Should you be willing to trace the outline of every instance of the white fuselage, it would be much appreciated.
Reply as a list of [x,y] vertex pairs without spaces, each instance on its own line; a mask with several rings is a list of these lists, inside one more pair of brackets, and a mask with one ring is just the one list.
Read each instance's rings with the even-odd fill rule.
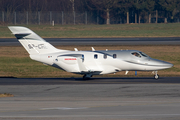
[[154,71],[169,68],[173,66],[171,63],[166,62],[150,58],[149,56],[145,56],[141,55],[137,57],[131,54],[135,52],[138,53],[141,51],[129,50],[116,50],[114,51],[68,51],[53,53],[38,55],[30,55],[30,57],[34,60],[53,66],[58,67],[68,72],[70,72],[80,74],[90,73],[95,74],[105,74],[114,73],[120,71]]

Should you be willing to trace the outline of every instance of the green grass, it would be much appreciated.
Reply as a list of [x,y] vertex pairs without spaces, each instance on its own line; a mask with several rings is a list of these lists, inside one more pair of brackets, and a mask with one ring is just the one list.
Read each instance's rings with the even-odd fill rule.
[[[35,32],[42,37],[47,38],[80,38],[99,37],[180,37],[180,23],[174,23],[164,24],[160,23],[162,24],[126,24],[106,25],[55,25],[54,27],[49,25],[22,25],[20,26],[25,26],[31,29]],[[5,38],[14,37],[8,29],[7,26],[0,26],[0,36],[1,38]]]
[[9,93],[2,93],[4,94],[0,94],[0,97],[13,97],[15,96]]

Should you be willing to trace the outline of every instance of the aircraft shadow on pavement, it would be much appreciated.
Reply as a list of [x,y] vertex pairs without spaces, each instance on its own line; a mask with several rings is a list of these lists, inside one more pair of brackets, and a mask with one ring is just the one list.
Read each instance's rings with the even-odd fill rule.
[[[69,80],[73,80],[73,79],[77,81],[79,80],[82,81],[87,81],[100,80],[126,80],[130,79],[128,80],[137,79],[155,79],[152,77],[95,77],[93,78],[92,76],[92,78],[85,80],[82,79],[84,78],[69,78]],[[66,78],[65,78],[63,79],[68,79]]]
[[[145,80],[150,79],[148,80],[152,79],[150,80],[156,80],[152,77],[93,77],[89,79],[84,80],[83,78],[78,78],[80,77],[75,78],[77,77],[63,78],[19,78],[11,76],[9,77],[10,76],[5,77],[7,76],[3,76],[1,77],[0,76],[0,80],[1,78],[5,79],[7,78],[8,79],[12,79],[10,78],[15,79],[22,79],[37,80],[59,80],[74,81],[86,81],[101,80],[133,80],[131,79],[138,80]],[[163,77],[162,77],[157,80],[162,79],[163,79]]]
[[159,83],[180,83],[180,78],[178,77],[161,77],[161,78],[157,80],[152,77],[95,77],[88,80],[83,80],[83,78],[74,77],[68,78],[24,78],[6,77],[0,77],[0,85],[50,85],[73,84],[138,84]]
[[[158,81],[152,77],[94,77],[93,79],[93,77],[89,79],[83,80],[85,79],[81,78],[72,77],[70,78],[24,78],[24,79],[39,80],[47,80],[62,81],[110,81],[114,80],[119,81],[136,80],[142,80],[140,81],[145,80],[149,80]],[[157,79],[160,80],[164,78],[162,78]]]

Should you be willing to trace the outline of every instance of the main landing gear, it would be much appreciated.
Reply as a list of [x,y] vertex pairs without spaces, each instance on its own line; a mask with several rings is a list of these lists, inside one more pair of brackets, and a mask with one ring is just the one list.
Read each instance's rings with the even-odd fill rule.
[[157,80],[159,77],[160,76],[156,73],[159,71],[153,71],[154,75],[155,73],[154,78]]
[[83,79],[84,80],[88,80],[94,75],[90,74],[84,74]]

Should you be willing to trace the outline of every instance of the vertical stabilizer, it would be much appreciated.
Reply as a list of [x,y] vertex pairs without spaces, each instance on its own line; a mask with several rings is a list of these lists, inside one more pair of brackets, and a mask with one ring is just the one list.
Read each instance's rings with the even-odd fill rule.
[[17,26],[10,26],[8,27],[11,31],[13,35],[14,34],[19,41],[27,51],[30,55],[42,54],[49,53],[64,51],[64,50],[57,49],[53,46],[47,42],[42,38],[35,33],[31,30],[25,27]]

